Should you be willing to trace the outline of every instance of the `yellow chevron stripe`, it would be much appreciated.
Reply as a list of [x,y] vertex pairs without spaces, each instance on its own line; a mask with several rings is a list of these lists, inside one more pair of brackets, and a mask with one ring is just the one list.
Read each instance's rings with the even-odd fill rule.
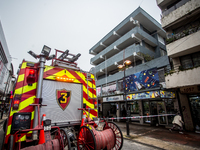
[[[96,94],[91,93],[88,89],[88,94],[90,98],[96,98]],[[83,90],[86,94],[87,93],[87,89],[83,84]]]
[[23,87],[23,93],[29,92],[30,91],[36,89],[37,85],[37,82],[36,82],[31,85],[33,86],[29,86],[27,85]]
[[[95,116],[90,113],[90,114],[89,117],[92,119],[97,117]],[[88,115],[89,113],[90,112],[85,111],[87,114]]]
[[22,91],[23,87],[22,87],[20,88],[19,88],[15,90],[15,94],[13,95],[18,94],[22,94]]
[[21,142],[19,141],[23,142],[21,141],[26,141],[26,135],[24,135],[24,136],[20,138],[17,142]]
[[[94,104],[92,104],[89,102],[84,98],[83,99],[83,103],[84,103],[89,107],[92,109],[94,109]],[[94,110],[97,111],[97,109]]]
[[46,72],[56,67],[50,66],[45,66],[44,72]]
[[6,135],[10,134],[11,130],[11,126],[10,124],[7,128],[7,132]]
[[[27,85],[23,87],[19,88],[15,90],[15,94],[22,94],[30,91],[36,89],[37,83],[37,82],[33,83],[32,86],[29,86]],[[22,91],[23,91],[23,92],[22,93]]]
[[23,62],[25,63],[22,63],[21,68],[22,69],[26,68],[26,66],[27,62]]
[[31,116],[31,120],[35,119],[34,118],[34,111],[32,111]]
[[[75,71],[82,80],[87,84],[87,82],[86,78],[83,73],[76,71]],[[96,88],[96,85],[91,83],[92,82],[88,81],[88,85],[90,88]],[[93,89],[95,90],[97,89]]]
[[16,113],[25,108],[31,104],[35,102],[34,101],[35,96],[31,96],[33,97],[30,97],[23,101],[19,104],[19,110],[13,110],[13,107],[11,113],[10,111],[10,116],[11,116],[15,113]]
[[95,78],[93,74],[91,74],[91,78],[95,80]]
[[16,82],[20,82],[24,80],[24,78],[25,74],[22,74],[18,76],[18,81]]

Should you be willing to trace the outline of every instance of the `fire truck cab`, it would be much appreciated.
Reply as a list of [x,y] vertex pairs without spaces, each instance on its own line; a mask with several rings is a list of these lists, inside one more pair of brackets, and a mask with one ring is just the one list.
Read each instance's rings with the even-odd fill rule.
[[[2,149],[18,149],[36,145],[40,142],[40,137],[41,131],[33,130],[28,129],[34,129],[39,127],[39,123],[41,123],[45,113],[46,117],[46,120],[50,120],[51,129],[50,132],[52,137],[56,137],[56,130],[52,127],[59,127],[65,146],[68,145],[68,149],[76,146],[76,136],[81,124],[83,112],[77,108],[86,108],[87,115],[91,118],[97,118],[98,114],[96,93],[95,78],[93,74],[83,71],[78,67],[76,62],[81,54],[76,55],[69,53],[69,50],[63,51],[59,50],[55,50],[55,55],[48,56],[51,49],[45,45],[40,55],[38,55],[31,51],[27,52],[40,61],[36,63],[24,60],[23,60],[19,68],[17,81],[14,90],[14,94],[10,106],[9,115],[5,127],[5,135]],[[45,65],[46,60],[51,60],[52,62],[50,66]],[[19,132],[24,130],[28,132]]]

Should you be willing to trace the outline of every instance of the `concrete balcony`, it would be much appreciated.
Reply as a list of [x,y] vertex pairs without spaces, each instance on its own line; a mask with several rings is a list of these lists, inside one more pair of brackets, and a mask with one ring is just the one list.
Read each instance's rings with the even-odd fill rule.
[[188,70],[176,72],[172,73],[174,74],[168,75],[165,77],[166,84],[166,88],[177,88],[187,86],[193,85],[197,85],[200,84],[200,67],[196,68],[195,68]]
[[[122,51],[112,57],[108,59],[106,59],[106,60],[95,67],[95,71],[97,76],[99,76],[105,74],[105,72],[108,72],[113,70],[118,69],[118,65],[121,64],[123,64],[123,54],[124,52]],[[137,54],[139,52],[149,54],[147,55],[154,56],[155,53],[146,49],[146,48],[139,45],[134,45],[136,44],[132,45],[125,49],[125,54],[124,58],[125,60],[129,60],[134,64],[137,60],[141,60],[144,61],[144,58],[138,55],[134,55]]]
[[166,9],[166,6],[171,4],[175,1],[173,0],[156,0],[158,6],[162,11],[165,7]]
[[105,60],[101,58],[106,56],[107,59],[120,52],[120,51],[137,42],[141,42],[141,40],[143,40],[147,43],[154,47],[157,46],[157,42],[155,38],[148,34],[140,28],[139,27],[135,27],[135,28],[131,30],[119,39],[106,48],[101,52],[95,56],[96,57],[91,58],[90,62],[95,65],[97,65],[104,61]]
[[191,0],[189,1],[183,5],[181,5],[182,1],[181,2],[176,4],[177,6],[172,7],[169,9],[171,9],[169,14],[165,16],[165,14],[161,19],[162,26],[164,29],[168,28],[168,27],[178,23],[179,22],[183,21],[183,20],[187,19],[188,16],[191,17],[199,13],[200,9],[199,10],[200,6],[200,1],[198,0]]
[[[168,65],[169,65],[169,63],[168,56],[164,56],[157,58],[145,63],[143,63],[134,67],[130,67],[126,69],[125,75],[128,76],[135,73],[145,70],[156,67],[158,68],[162,68]],[[106,78],[107,77],[97,80],[96,82],[96,86],[98,86],[108,83],[113,82],[117,80],[121,79],[125,76],[124,75],[123,71],[119,71],[121,72],[118,72],[112,75],[110,75]],[[94,73],[95,74],[94,70],[92,73]],[[138,58],[137,58],[135,59],[140,59]]]
[[200,31],[196,32],[180,39],[175,41],[171,43],[166,45],[168,54],[169,57],[173,58],[178,57],[199,51],[200,47],[200,42],[199,44],[200,38]]

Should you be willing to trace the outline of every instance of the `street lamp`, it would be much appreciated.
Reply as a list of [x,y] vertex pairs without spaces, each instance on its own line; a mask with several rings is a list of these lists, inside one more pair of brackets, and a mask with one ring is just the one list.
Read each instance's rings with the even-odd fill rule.
[[[123,81],[125,85],[124,88],[124,99],[126,106],[126,117],[128,117],[128,108],[126,96],[126,85],[125,80],[126,82],[125,78],[125,74],[126,66],[127,66],[131,64],[131,61],[129,60],[125,60],[123,63],[123,65],[118,65],[119,70],[120,69],[124,69],[124,74]],[[128,135],[129,137],[129,119],[127,119],[126,122],[127,137]]]

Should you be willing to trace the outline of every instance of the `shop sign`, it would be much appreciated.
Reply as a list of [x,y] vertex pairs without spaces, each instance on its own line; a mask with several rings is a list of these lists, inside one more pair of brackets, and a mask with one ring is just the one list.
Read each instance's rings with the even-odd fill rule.
[[107,97],[103,98],[103,102],[110,102],[115,101],[119,101],[123,100],[123,95],[119,95],[121,96],[117,96]]
[[127,100],[135,100],[146,99],[155,98],[159,98],[160,96],[160,92],[158,91],[148,91],[150,92],[145,92],[141,93],[131,94],[127,95],[126,99],[127,97]]
[[180,88],[180,93],[200,93],[200,86],[191,86],[187,87],[184,87]]
[[161,98],[176,98],[175,93],[176,92],[168,91],[162,91],[161,89],[160,94]]
[[98,97],[101,96],[101,87],[97,87],[99,88],[96,88],[96,92]]
[[109,85],[105,87],[102,87],[102,96],[104,96],[114,94],[114,93],[116,90],[116,84],[111,84],[113,85]]

